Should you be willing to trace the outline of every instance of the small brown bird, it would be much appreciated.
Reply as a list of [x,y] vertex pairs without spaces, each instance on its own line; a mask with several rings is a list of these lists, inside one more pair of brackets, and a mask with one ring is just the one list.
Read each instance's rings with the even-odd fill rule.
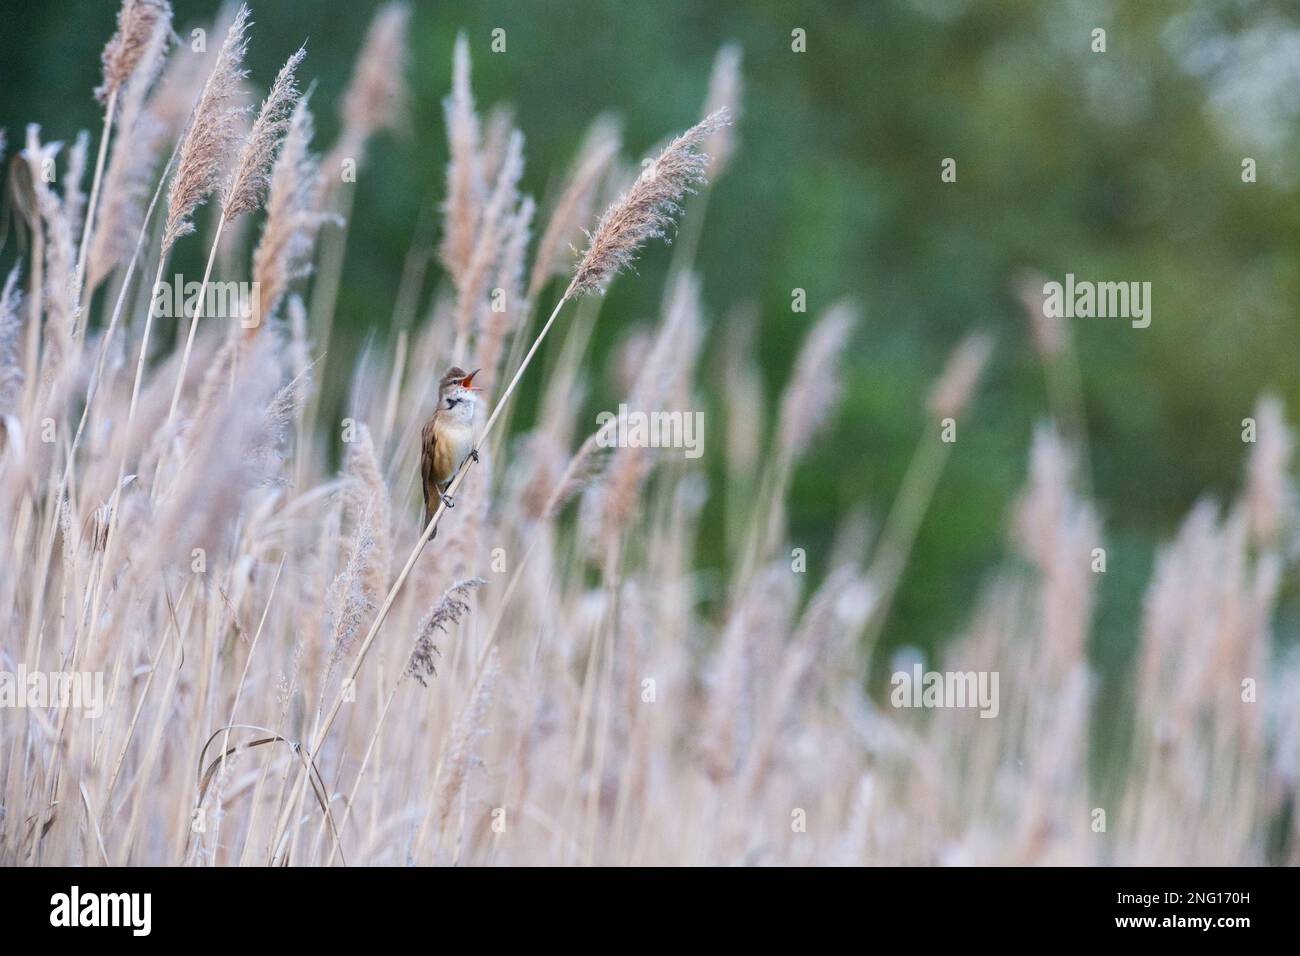
[[479,389],[471,384],[478,370],[468,373],[454,366],[445,373],[440,382],[437,408],[422,429],[421,471],[425,508],[425,523],[431,520],[441,499],[449,509],[454,506],[452,498],[444,492],[467,456],[479,461],[474,445],[474,425]]

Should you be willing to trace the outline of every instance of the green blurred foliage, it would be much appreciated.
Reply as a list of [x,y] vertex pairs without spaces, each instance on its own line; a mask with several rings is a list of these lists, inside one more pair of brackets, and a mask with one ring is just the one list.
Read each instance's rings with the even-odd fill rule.
[[[1110,552],[1095,636],[1097,666],[1114,680],[1130,662],[1153,552],[1200,495],[1234,495],[1246,456],[1239,428],[1262,389],[1274,389],[1295,409],[1300,276],[1293,253],[1300,224],[1293,119],[1299,9],[1285,0],[1120,3],[1059,0],[873,0],[869,2],[534,2],[416,3],[412,42],[412,114],[406,136],[374,142],[359,183],[332,370],[337,374],[367,335],[383,335],[420,207],[441,200],[446,153],[441,111],[456,31],[470,37],[479,107],[509,100],[528,142],[524,188],[545,199],[592,118],[608,108],[622,115],[629,160],[697,119],[714,53],[728,39],[743,45],[746,88],[740,152],[710,198],[697,259],[715,332],[732,306],[752,301],[760,311],[758,349],[772,409],[802,339],[820,310],[847,295],[864,313],[847,358],[842,408],[795,478],[790,512],[793,538],[820,566],[845,515],[862,502],[882,522],[923,427],[926,389],[961,334],[978,326],[996,333],[998,351],[923,527],[884,641],[933,648],[964,626],[982,582],[1005,556],[1007,509],[1023,478],[1032,427],[1048,415],[1043,373],[1010,282],[1022,267],[1056,278],[1151,281],[1155,321],[1143,331],[1117,320],[1075,320],[1072,325],[1086,400],[1094,494],[1103,513]],[[98,130],[99,114],[90,94],[116,3],[7,4],[0,44],[0,116],[12,149],[27,121],[42,122],[47,138],[71,139],[78,129]],[[255,3],[249,65],[260,88],[304,39],[323,149],[338,130],[334,109],[376,1],[372,0]],[[633,326],[657,315],[670,250],[658,247],[608,294],[593,347],[593,367],[601,367]],[[700,564],[724,566],[720,470],[715,459]],[[215,3],[176,0],[178,27],[208,21]],[[700,380],[711,410],[721,337],[716,334]],[[600,381],[591,398],[593,411],[619,400],[612,382]],[[1251,113],[1274,90],[1287,98],[1269,115]],[[794,287],[808,290],[809,313],[790,312]],[[958,182],[939,182],[944,157],[958,159]],[[1259,160],[1259,182],[1240,180],[1244,156]],[[494,27],[507,29],[507,53],[488,52]],[[1107,52],[1089,50],[1092,28],[1107,29]],[[807,30],[808,52],[790,51],[794,27]]]

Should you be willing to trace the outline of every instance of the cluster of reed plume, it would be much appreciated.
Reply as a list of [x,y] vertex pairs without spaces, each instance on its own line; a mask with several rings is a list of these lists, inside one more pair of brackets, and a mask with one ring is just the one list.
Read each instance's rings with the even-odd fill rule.
[[[440,241],[419,230],[392,302],[391,336],[356,359],[345,421],[323,420],[319,372],[331,336],[347,226],[372,137],[404,121],[407,6],[393,2],[374,17],[341,109],[342,133],[323,159],[312,153],[312,102],[297,86],[305,51],[292,53],[259,109],[251,109],[242,62],[251,24],[245,7],[221,15],[208,53],[176,45],[167,0],[126,0],[104,55],[104,125],[93,162],[87,133],[65,152],[30,127],[6,178],[27,238],[0,299],[0,671],[103,673],[103,715],[63,707],[0,710],[0,864],[886,863],[1241,863],[1300,859],[1300,814],[1293,805],[1300,746],[1300,669],[1271,658],[1270,622],[1281,577],[1292,569],[1291,437],[1277,403],[1261,400],[1242,500],[1227,510],[1200,504],[1156,566],[1131,688],[1136,704],[1132,748],[1115,779],[1089,779],[1090,730],[1098,707],[1087,652],[1103,528],[1079,487],[1081,438],[1063,329],[1034,329],[1054,383],[1053,420],[1038,432],[1010,540],[1017,557],[995,581],[944,665],[1001,672],[1001,717],[896,711],[864,692],[864,674],[947,454],[938,422],[966,416],[992,345],[979,334],[960,345],[929,398],[929,425],[880,535],[846,517],[817,589],[805,594],[784,512],[792,477],[837,404],[839,360],[855,330],[853,306],[835,304],[811,329],[768,429],[750,319],[738,311],[725,323],[719,420],[726,493],[671,453],[605,446],[574,415],[594,380],[585,357],[605,286],[651,241],[702,215],[708,189],[732,159],[741,94],[739,50],[720,51],[701,121],[634,176],[623,164],[618,123],[597,119],[535,237],[536,204],[520,191],[525,143],[508,110],[475,111],[467,41],[457,40],[445,110],[450,147]],[[658,324],[631,337],[615,376],[635,409],[698,405],[694,371],[708,337],[689,228],[677,244]],[[480,431],[480,463],[456,476],[457,508],[419,527],[418,439],[441,369],[481,367],[490,412]],[[149,306],[151,290],[205,202],[212,205],[204,277],[257,281],[262,324],[198,315],[164,332]],[[535,428],[511,430],[512,393],[554,327]],[[708,495],[725,497],[726,577],[693,566]],[[425,307],[426,268],[436,258],[446,277]],[[332,436],[346,448],[341,470],[327,465]],[[1242,702],[1242,679],[1258,682],[1258,702]],[[534,333],[539,301],[553,308]],[[255,244],[245,230],[264,211]]]

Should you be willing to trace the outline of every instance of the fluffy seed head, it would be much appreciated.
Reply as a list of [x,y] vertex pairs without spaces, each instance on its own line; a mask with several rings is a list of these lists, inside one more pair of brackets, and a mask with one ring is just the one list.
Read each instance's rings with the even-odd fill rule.
[[346,482],[344,492],[345,515],[352,527],[359,527],[369,514],[373,546],[361,577],[361,587],[368,600],[375,606],[382,602],[388,583],[392,549],[389,533],[391,510],[388,493],[369,428],[365,423],[359,423],[357,441],[350,442],[345,461]]
[[[260,289],[259,314],[265,320],[272,317],[289,285],[308,272],[313,244],[318,229],[332,217],[318,210],[320,182],[317,173],[317,159],[309,150],[314,125],[308,107],[308,99],[304,96],[298,103],[289,122],[288,131],[271,173],[267,216],[261,239],[253,256],[254,279]],[[260,324],[249,331],[253,335]]]
[[89,133],[83,129],[78,135],[68,154],[68,165],[63,177],[63,188],[62,195],[64,212],[74,235],[79,232],[83,220],[87,199],[82,187],[87,165],[87,158],[89,146]]
[[451,586],[420,624],[416,645],[407,666],[405,674],[414,678],[427,687],[427,677],[436,676],[435,659],[439,654],[435,641],[439,633],[447,633],[449,625],[456,623],[469,611],[468,598],[471,592],[484,585],[486,581],[479,576],[458,581]]
[[602,293],[615,275],[632,264],[641,245],[652,238],[665,238],[680,210],[683,197],[704,181],[708,158],[702,148],[705,141],[729,121],[725,110],[719,110],[673,140],[656,159],[646,165],[632,187],[607,209],[593,232],[570,286],[569,294]]
[[180,150],[178,165],[169,189],[167,221],[163,239],[163,252],[168,251],[177,239],[193,231],[192,213],[214,192],[220,188],[224,169],[235,148],[239,131],[239,119],[245,111],[240,93],[241,82],[248,73],[240,67],[247,47],[248,7],[241,5],[231,25],[202,92]]
[[18,283],[21,268],[16,264],[10,271],[0,294],[0,414],[7,414],[15,410],[25,376],[22,366],[20,345],[22,328],[20,309],[22,297]]
[[253,212],[261,206],[270,184],[271,167],[277,151],[288,128],[299,95],[294,74],[305,56],[305,49],[299,48],[280,70],[260,110],[228,181],[223,199],[223,213],[228,220],[247,212]]
[[840,355],[846,345],[855,317],[854,308],[846,303],[837,303],[822,317],[807,338],[800,352],[793,375],[782,397],[778,432],[791,458],[798,457],[809,445],[816,433],[825,422],[837,398],[839,384],[836,369]]
[[1274,546],[1293,518],[1296,502],[1296,493],[1290,479],[1290,463],[1294,447],[1294,437],[1287,425],[1281,401],[1275,395],[1264,395],[1259,399],[1254,414],[1256,425],[1256,440],[1248,462],[1246,501],[1252,533],[1256,542],[1263,547]]
[[1016,278],[1014,289],[1031,327],[1034,344],[1041,358],[1050,362],[1060,356],[1065,346],[1067,330],[1061,317],[1048,314],[1045,305],[1046,298],[1043,292],[1046,277],[1035,271],[1026,271]]
[[976,332],[965,337],[951,355],[941,375],[934,385],[929,398],[928,407],[933,416],[940,419],[959,416],[966,408],[978,384],[992,351],[993,341],[987,334]]
[[348,89],[343,99],[342,114],[344,127],[340,142],[344,154],[361,162],[366,140],[379,130],[396,128],[405,116],[408,93],[405,76],[407,37],[410,9],[406,3],[390,2],[381,7],[371,22]]
[[126,85],[145,56],[155,31],[160,28],[170,35],[171,29],[172,10],[168,0],[125,0],[117,16],[117,29],[102,52],[103,84],[95,90],[95,97],[102,103],[106,102],[110,95]]
[[93,290],[119,263],[129,256],[142,225],[145,205],[166,128],[146,105],[146,98],[163,65],[171,32],[169,23],[159,21],[148,45],[124,90],[116,121],[116,140],[104,177],[97,221],[88,255],[87,288]]
[[444,206],[444,235],[439,252],[442,262],[458,285],[462,285],[474,254],[477,229],[486,190],[479,151],[480,129],[470,85],[470,61],[467,38],[462,34],[457,37],[454,49],[452,91],[444,102],[450,157],[447,169],[447,194]]
[[706,176],[713,183],[724,171],[736,149],[735,122],[739,121],[743,88],[743,79],[741,71],[741,49],[738,44],[728,43],[718,50],[710,78],[708,95],[704,112],[708,116],[724,110],[733,122],[720,126],[706,142],[703,148],[709,158]]
[[440,789],[438,819],[444,827],[457,798],[463,791],[470,771],[476,762],[476,746],[479,738],[487,733],[486,721],[492,705],[496,682],[500,671],[499,650],[497,646],[492,646],[484,671],[470,699],[453,726],[443,754],[442,771],[442,784]]

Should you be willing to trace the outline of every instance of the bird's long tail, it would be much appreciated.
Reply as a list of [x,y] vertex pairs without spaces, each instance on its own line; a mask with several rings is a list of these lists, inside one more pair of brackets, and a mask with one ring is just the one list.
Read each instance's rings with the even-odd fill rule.
[[[430,496],[427,486],[424,489],[424,523],[426,527],[432,519],[435,513],[439,498]],[[430,535],[429,540],[433,540],[436,536],[436,526]]]

